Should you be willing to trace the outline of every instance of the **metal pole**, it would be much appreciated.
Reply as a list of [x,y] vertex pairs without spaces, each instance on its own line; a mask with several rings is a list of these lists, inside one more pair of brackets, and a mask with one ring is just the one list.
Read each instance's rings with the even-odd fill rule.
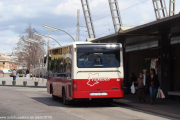
[[43,74],[44,76],[43,72],[43,68],[44,58],[41,60],[43,60],[42,63],[42,67],[41,71],[42,75],[42,81],[44,84],[44,81],[43,76],[44,78]]
[[32,64],[32,81],[33,79],[33,68],[34,66]]
[[36,80],[36,64],[35,66],[35,82]]
[[39,58],[39,76],[38,83],[40,79],[40,63],[41,63]]
[[175,15],[175,0],[169,0],[169,16]]
[[76,41],[80,41],[80,9],[78,9],[77,12],[77,36]]
[[115,32],[118,32],[119,28],[122,26],[122,22],[119,8],[118,1],[116,0],[111,1],[113,0],[109,0],[109,4],[112,18]]
[[95,31],[92,18],[89,5],[88,0],[83,1],[85,0],[81,0],[81,2],[83,10],[85,20],[88,33],[89,38],[93,38],[92,37],[96,38]]
[[48,55],[49,45],[49,28],[48,30],[48,34],[47,32],[48,36],[47,46],[47,50],[46,63],[46,77],[47,79],[48,69],[48,59],[49,53]]
[[[33,79],[33,67],[35,66],[33,66],[34,62],[33,61],[34,61],[33,57],[33,53],[32,56],[32,61],[33,63],[31,64],[32,66],[32,81]],[[30,44],[31,44],[31,43],[30,42]],[[29,73],[29,75],[30,75],[30,74]]]

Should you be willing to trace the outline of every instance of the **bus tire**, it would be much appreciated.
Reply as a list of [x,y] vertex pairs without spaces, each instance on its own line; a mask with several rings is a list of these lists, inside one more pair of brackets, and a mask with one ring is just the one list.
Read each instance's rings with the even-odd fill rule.
[[52,84],[50,84],[50,94],[52,94]]
[[68,101],[66,100],[66,96],[64,88],[63,87],[62,96],[63,104],[66,105],[68,104]]
[[52,99],[55,100],[57,99],[57,96],[53,95],[53,88],[51,84],[51,87]]

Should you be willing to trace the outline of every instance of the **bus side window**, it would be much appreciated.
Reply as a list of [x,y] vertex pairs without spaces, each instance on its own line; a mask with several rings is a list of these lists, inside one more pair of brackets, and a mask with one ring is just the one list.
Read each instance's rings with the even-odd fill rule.
[[66,74],[63,74],[64,79],[66,76]]
[[52,75],[55,77],[57,77],[57,74],[55,73]]
[[63,77],[62,73],[61,75],[60,73],[60,77]]
[[70,78],[70,74],[68,72],[66,75],[66,78]]

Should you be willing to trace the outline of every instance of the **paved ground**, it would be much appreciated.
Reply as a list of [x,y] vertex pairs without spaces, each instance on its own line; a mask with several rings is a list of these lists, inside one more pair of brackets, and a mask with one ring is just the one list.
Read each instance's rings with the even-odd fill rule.
[[149,111],[160,114],[165,115],[172,116],[180,119],[180,101],[178,101],[175,99],[170,98],[168,99],[156,99],[156,104],[154,105],[150,105],[150,100],[149,95],[146,95],[146,99],[147,103],[145,104],[140,104],[139,99],[138,101],[138,97],[135,93],[135,95],[131,94],[125,94],[124,99],[122,99],[114,100],[114,101],[130,105],[131,107],[136,108],[143,110]]
[[[163,120],[174,119],[169,117],[168,117],[143,111],[142,111],[128,107],[122,104],[117,105],[115,104],[108,105],[104,105],[100,103],[86,102],[77,102],[73,104],[69,105],[66,106],[62,104],[61,100],[59,100],[55,101],[51,99],[51,95],[47,93],[46,92],[46,88],[42,88],[22,87],[4,86],[0,86],[0,117],[14,116],[16,117],[21,116],[34,117],[41,116],[39,117],[44,117],[48,116],[53,118],[53,120],[82,120],[80,119],[89,120],[118,120],[122,119],[127,120],[150,120],[154,119],[159,120]],[[43,120],[43,118],[39,118],[41,119]]]

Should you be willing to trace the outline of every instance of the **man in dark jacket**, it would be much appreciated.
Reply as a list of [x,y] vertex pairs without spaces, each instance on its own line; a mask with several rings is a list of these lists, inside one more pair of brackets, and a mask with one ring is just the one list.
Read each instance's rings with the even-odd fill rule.
[[26,73],[26,75],[29,74],[29,70],[27,68]]
[[136,83],[137,79],[137,78],[134,73],[131,73],[130,75],[130,79],[127,84],[127,86],[125,92],[127,95],[129,92],[130,88],[132,85],[132,83]]

